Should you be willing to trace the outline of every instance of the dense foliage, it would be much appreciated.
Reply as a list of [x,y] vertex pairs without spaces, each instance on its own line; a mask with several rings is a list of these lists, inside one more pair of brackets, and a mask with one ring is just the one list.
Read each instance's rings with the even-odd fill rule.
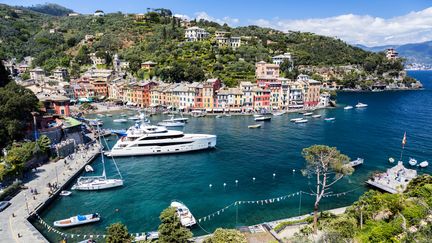
[[114,223],[107,227],[107,235],[105,241],[108,243],[127,243],[132,242],[133,238],[129,233],[127,227],[121,223]]
[[245,235],[243,235],[240,231],[233,229],[227,229],[219,228],[214,231],[213,235],[209,237],[204,240],[204,243],[246,243],[247,241]]
[[[123,59],[130,62],[130,72],[140,78],[150,78],[157,76],[164,80],[173,82],[184,81],[201,81],[207,77],[219,77],[229,86],[237,85],[238,81],[254,78],[254,63],[261,60],[270,62],[272,56],[286,52],[292,52],[295,66],[306,65],[344,65],[353,64],[366,65],[366,60],[379,58],[380,54],[371,53],[350,45],[338,39],[316,35],[311,33],[291,32],[287,33],[257,26],[238,27],[234,28],[206,20],[191,21],[191,24],[205,28],[211,34],[218,30],[230,31],[232,36],[242,37],[242,44],[240,48],[219,47],[214,37],[198,42],[184,42],[184,29],[181,25],[181,20],[171,15],[171,11],[164,9],[157,9],[146,14],[142,19],[132,14],[112,13],[102,17],[87,15],[59,17],[41,14],[24,9],[22,13],[16,13],[8,5],[0,5],[0,37],[3,44],[0,48],[0,57],[17,57],[19,61],[25,56],[35,56],[34,66],[41,66],[49,72],[57,66],[68,67],[73,75],[77,76],[83,67],[92,63],[87,54],[94,53],[110,57],[116,53]],[[156,69],[149,71],[140,69],[140,63],[150,60],[157,63]],[[296,73],[285,68],[282,73],[288,77],[294,77]],[[85,35],[94,35],[93,39],[89,41],[84,40]],[[108,68],[111,64],[110,58],[106,58]],[[368,68],[378,67],[373,62]],[[6,14],[11,18],[5,19]]]
[[161,212],[160,217],[161,224],[159,226],[158,230],[159,234],[159,238],[158,242],[164,243],[181,242],[187,242],[189,238],[193,236],[189,229],[186,228],[181,225],[179,217],[177,216],[176,209],[172,207],[169,207]]
[[73,12],[72,10],[64,7],[57,4],[49,3],[47,3],[43,4],[38,4],[27,8],[33,11],[42,13],[55,16],[63,16],[68,15],[68,14]]

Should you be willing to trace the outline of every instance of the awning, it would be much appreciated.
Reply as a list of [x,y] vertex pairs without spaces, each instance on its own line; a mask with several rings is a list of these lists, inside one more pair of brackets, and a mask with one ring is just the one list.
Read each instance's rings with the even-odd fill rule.
[[206,111],[211,112],[213,110],[211,108],[207,108]]
[[213,111],[223,111],[223,108],[214,108]]
[[241,109],[239,108],[231,108],[230,111],[241,111]]

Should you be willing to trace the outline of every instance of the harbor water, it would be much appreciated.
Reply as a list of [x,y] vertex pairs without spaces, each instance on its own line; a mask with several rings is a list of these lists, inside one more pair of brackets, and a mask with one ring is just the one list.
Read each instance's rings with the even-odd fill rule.
[[[236,201],[254,201],[283,196],[301,191],[310,192],[315,180],[303,176],[300,171],[306,164],[301,154],[303,148],[316,144],[334,146],[354,160],[358,157],[364,158],[364,164],[356,168],[355,172],[339,181],[331,190],[335,193],[349,192],[344,195],[324,198],[319,207],[324,210],[349,205],[368,189],[364,183],[373,172],[382,171],[394,165],[388,162],[389,157],[399,159],[403,134],[408,133],[403,160],[407,168],[409,157],[415,158],[420,162],[426,160],[432,163],[432,71],[417,71],[408,73],[423,82],[425,89],[420,91],[358,92],[339,92],[337,98],[338,108],[326,109],[315,111],[323,118],[309,118],[309,123],[295,124],[288,120],[302,116],[296,113],[275,117],[269,122],[264,122],[260,129],[248,129],[248,125],[255,124],[252,116],[244,116],[191,118],[183,130],[187,133],[205,133],[217,135],[217,148],[210,150],[183,154],[115,158],[125,182],[123,187],[104,191],[84,192],[74,191],[70,197],[60,197],[40,214],[44,221],[50,224],[56,220],[80,214],[99,213],[103,219],[95,224],[59,230],[64,233],[86,235],[102,235],[110,224],[120,222],[126,224],[131,234],[157,230],[160,212],[167,207],[173,199],[180,200],[188,206],[197,219],[213,213]],[[192,230],[196,236],[221,227],[229,228],[286,218],[311,212],[313,207],[313,197],[303,194],[277,201],[260,204],[243,204],[231,207],[200,223],[203,229],[197,227]],[[112,123],[113,119],[120,118],[120,113],[103,119],[105,128],[124,129],[133,125],[133,121],[126,123]],[[59,240],[60,236],[35,221],[35,226],[50,240]],[[107,176],[115,176],[116,170],[111,158],[106,158]],[[344,105],[356,105],[359,101],[370,105],[365,109],[343,110]],[[96,174],[101,174],[102,167],[100,158],[92,162]],[[160,115],[149,118],[154,123],[168,117]],[[424,169],[415,168],[421,173],[432,173],[432,166]],[[112,146],[117,138],[109,137],[108,145]],[[325,122],[324,117],[336,117],[333,122]]]

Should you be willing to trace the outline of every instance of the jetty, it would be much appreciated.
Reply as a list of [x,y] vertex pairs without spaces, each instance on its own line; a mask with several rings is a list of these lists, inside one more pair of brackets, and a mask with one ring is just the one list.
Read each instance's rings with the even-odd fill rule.
[[369,179],[366,183],[372,186],[380,189],[387,192],[394,194],[403,192],[406,188],[409,182],[417,176],[417,170],[408,169],[404,167],[402,162],[400,160],[397,165],[393,167],[388,169],[386,172],[377,174],[371,179]]
[[[49,241],[29,222],[38,212],[56,198],[58,193],[72,181],[83,169],[86,165],[92,162],[92,160],[98,156],[100,151],[98,143],[88,144],[86,149],[83,147],[73,154],[72,158],[59,160],[55,162],[48,163],[40,167],[32,174],[33,178],[23,184],[24,189],[20,191],[17,195],[10,200],[11,205],[0,213],[0,242],[9,242],[24,243],[29,242],[36,243]],[[47,186],[48,182],[51,185],[55,185],[54,189]],[[32,189],[36,189],[38,193],[31,193]]]

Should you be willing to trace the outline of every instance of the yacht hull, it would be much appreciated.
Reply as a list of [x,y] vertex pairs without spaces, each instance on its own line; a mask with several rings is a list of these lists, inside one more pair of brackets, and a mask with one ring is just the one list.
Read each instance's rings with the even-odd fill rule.
[[[213,148],[216,146],[216,135],[194,134],[194,138],[187,143],[180,144],[166,145],[161,146],[157,145],[151,146],[133,146],[133,145],[120,148],[116,144],[111,151],[106,153],[107,156],[142,156],[149,155],[166,154],[181,153],[202,150]],[[187,134],[184,135],[187,136]]]

